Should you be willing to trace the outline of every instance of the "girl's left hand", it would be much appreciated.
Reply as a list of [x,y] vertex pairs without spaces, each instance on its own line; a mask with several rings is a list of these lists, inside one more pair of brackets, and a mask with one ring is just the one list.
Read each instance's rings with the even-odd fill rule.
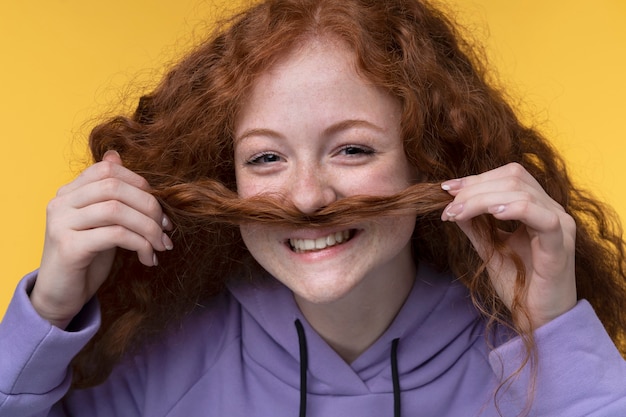
[[468,237],[482,259],[487,261],[487,268],[494,288],[507,307],[511,308],[517,271],[512,259],[496,252],[490,257],[492,249],[474,230],[471,220],[479,215],[488,214],[500,220],[514,220],[520,222],[520,226],[512,233],[500,232],[500,237],[509,250],[517,254],[525,265],[526,281],[526,297],[521,301],[528,312],[531,329],[535,329],[573,308],[577,301],[575,274],[575,241],[576,227],[574,219],[566,213],[562,206],[549,197],[536,180],[520,164],[512,163],[481,174],[444,182],[441,187],[455,197],[440,216],[443,221],[455,222]]

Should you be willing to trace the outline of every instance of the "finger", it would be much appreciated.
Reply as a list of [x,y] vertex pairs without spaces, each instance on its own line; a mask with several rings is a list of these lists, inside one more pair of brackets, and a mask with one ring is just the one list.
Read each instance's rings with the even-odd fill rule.
[[115,200],[109,200],[103,202],[90,205],[70,215],[65,226],[77,231],[106,227],[114,225],[119,225],[137,234],[150,242],[153,248],[160,251],[169,250],[173,249],[173,244],[169,237],[163,231],[160,224],[153,219],[127,205]]
[[120,225],[113,225],[95,229],[91,229],[78,232],[76,237],[76,241],[84,245],[85,250],[95,255],[117,247],[132,251],[137,253],[139,261],[146,266],[154,266],[158,265],[158,260],[151,243],[142,236]]
[[576,227],[575,221],[570,215],[563,211],[555,211],[543,207],[530,204],[524,201],[516,201],[508,204],[491,208],[494,211],[493,216],[500,220],[518,220],[525,224],[532,243],[540,253],[551,254],[561,254],[565,251],[574,250],[575,243]]
[[529,174],[523,166],[517,163],[511,163],[495,169],[479,174],[451,180],[443,182],[440,187],[454,196],[464,190],[470,187],[491,182],[492,181],[501,180],[505,178],[509,178],[508,189],[516,189],[526,185],[535,188],[541,189],[540,185],[533,176]]
[[95,183],[90,183],[78,189],[74,192],[54,199],[48,204],[48,224],[49,233],[53,236],[63,236],[68,229],[77,231],[119,224],[137,233],[150,241],[156,250],[172,250],[173,244],[169,237],[163,232],[163,228],[171,230],[171,221],[164,215],[158,202],[152,195],[115,179],[108,179]]
[[510,178],[492,181],[473,186],[464,190],[455,197],[454,203],[461,202],[466,203],[473,202],[477,205],[482,205],[489,208],[489,212],[494,212],[500,204],[504,204],[508,201],[527,201],[530,203],[558,213],[565,213],[564,208],[550,197],[540,186],[529,186],[525,184],[516,184],[516,186],[510,186]]
[[111,162],[119,165],[123,165],[123,163],[121,157],[117,151],[113,150],[107,150],[103,156],[102,160],[105,161]]
[[136,187],[116,178],[106,178],[97,182],[88,183],[76,189],[72,192],[59,196],[52,202],[52,206],[59,206],[59,210],[63,211],[70,207],[79,209],[94,204],[110,200],[115,200],[127,205],[151,218],[160,225],[162,229],[170,231],[174,228],[170,220],[163,212],[158,200],[152,195]]
[[[491,198],[496,199],[498,195],[510,195],[509,200],[512,201],[516,199],[525,199],[549,209],[564,212],[563,207],[551,198],[539,184],[527,173],[521,177],[516,175],[494,176],[494,171],[482,176],[468,177],[465,179],[451,181],[456,186],[450,186],[445,188],[451,188],[450,194],[454,194],[455,198],[451,206],[467,205],[469,200],[491,195]],[[448,215],[446,211],[450,211],[448,207],[442,216],[442,219],[447,220]],[[499,169],[500,173],[510,172],[512,169]],[[491,201],[490,205],[501,204],[496,201]],[[517,196],[513,197],[513,192],[521,193]]]
[[142,236],[130,230],[118,225],[98,229],[108,235],[108,240],[116,243],[116,246],[127,250],[136,252],[141,263],[147,266],[158,266],[158,258],[154,251],[151,243]]
[[[475,201],[468,201],[461,209],[460,215],[454,216],[450,220],[460,223],[464,223],[480,214],[487,213],[499,220],[514,220],[523,223],[526,227],[526,231],[536,249],[548,256],[561,253],[567,247],[573,246],[576,232],[576,225],[572,217],[563,211],[537,204],[523,198],[516,199],[517,193],[505,193],[498,196],[494,195],[484,196],[480,204],[474,205]],[[454,206],[447,210],[449,214],[460,209]],[[466,227],[462,227],[466,233]]]
[[[442,220],[454,220],[461,221],[486,212],[489,205],[502,204],[504,200],[503,193],[508,193],[508,200],[525,198],[534,199],[540,199],[545,193],[532,177],[529,179],[523,178],[525,170],[518,170],[509,165],[477,175],[452,180],[442,183],[442,188],[455,197],[453,201],[442,213]],[[524,192],[528,194],[526,198],[520,195],[514,196],[512,192]],[[478,210],[471,214],[471,210],[467,210],[467,206],[472,206]],[[494,199],[502,197],[502,201],[492,201]],[[482,209],[478,208],[481,201],[483,201]],[[488,196],[492,198],[491,202],[487,201]]]
[[[551,199],[544,193],[531,190],[521,190],[489,191],[482,193],[468,194],[465,200],[459,197],[455,198],[444,210],[442,216],[448,216],[449,220],[464,221],[483,214],[491,214],[500,219],[504,219],[510,216],[520,216],[519,218],[507,219],[524,221],[526,219],[539,229],[549,228],[553,221],[552,217],[564,212],[562,208],[554,206]],[[511,211],[511,204],[516,210]]]
[[551,205],[546,206],[542,201],[537,202],[527,192],[508,192],[506,193],[491,193],[478,195],[462,203],[452,203],[445,209],[442,215],[442,220],[461,222],[469,220],[482,214],[489,214],[499,220],[512,220],[519,221],[525,224],[531,233],[537,233],[545,250],[554,250],[560,248],[563,242],[563,231],[569,232],[570,227],[564,227],[564,222],[568,221],[569,216],[561,210],[557,210]]
[[537,201],[543,200],[546,205],[554,206],[554,204],[552,200],[538,183],[529,184],[520,178],[507,176],[473,183],[472,185],[467,184],[455,191],[455,201],[458,202],[464,201],[479,195],[495,194],[513,192],[522,192],[528,194],[528,198]]
[[78,209],[102,202],[112,200],[118,201],[127,205],[161,223],[163,215],[161,207],[157,199],[149,193],[117,178],[106,178],[98,181],[89,183],[77,188],[74,192],[66,194],[60,198],[64,205]]
[[145,191],[149,191],[151,188],[147,181],[143,177],[124,167],[117,162],[115,156],[111,155],[110,157],[89,167],[80,174],[75,180],[59,189],[56,195],[61,196],[71,192],[89,183],[96,182],[108,178],[116,178],[120,180]]
[[100,255],[118,247],[136,252],[141,263],[147,266],[154,266],[156,258],[152,244],[142,236],[120,225],[111,225],[109,226],[77,231],[67,231],[62,235],[48,235],[44,247],[44,257],[46,261],[42,261],[42,266],[56,271],[66,271],[65,276],[70,276],[75,273],[89,268],[93,261]]

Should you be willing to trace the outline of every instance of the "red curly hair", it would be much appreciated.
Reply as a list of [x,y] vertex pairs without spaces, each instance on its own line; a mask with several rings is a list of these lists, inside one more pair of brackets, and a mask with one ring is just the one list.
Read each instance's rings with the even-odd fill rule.
[[[109,148],[120,152],[125,166],[146,178],[176,227],[172,237],[177,243],[174,251],[160,255],[160,267],[146,268],[139,263],[135,254],[119,249],[109,278],[99,291],[103,320],[99,333],[74,361],[74,387],[87,387],[103,381],[123,354],[161,332],[169,325],[225,289],[226,282],[234,277],[249,277],[257,267],[243,245],[237,225],[247,221],[317,224],[348,223],[382,211],[412,210],[417,216],[413,245],[416,259],[453,272],[468,288],[475,303],[490,323],[505,323],[527,339],[529,358],[533,349],[532,336],[516,324],[525,312],[518,304],[510,311],[499,299],[486,274],[484,264],[457,225],[439,221],[440,212],[451,199],[436,184],[445,180],[480,173],[514,161],[522,165],[577,222],[576,267],[578,295],[590,301],[617,346],[626,354],[626,270],[622,232],[616,214],[571,182],[562,160],[538,132],[522,124],[502,93],[488,83],[484,62],[446,15],[422,0],[266,0],[233,17],[209,39],[176,64],[152,93],[141,98],[134,115],[116,117],[94,128],[89,141],[96,162]],[[264,198],[248,201],[237,199],[233,161],[233,123],[255,80],[287,52],[312,36],[339,38],[355,53],[359,74],[396,97],[402,105],[401,127],[405,151],[412,165],[421,173],[424,184],[417,184],[393,198],[358,197],[340,201],[309,217]],[[498,248],[494,228],[515,229],[515,222],[499,223],[482,216],[476,223]],[[520,271],[517,284],[517,298],[524,296],[524,273]]]

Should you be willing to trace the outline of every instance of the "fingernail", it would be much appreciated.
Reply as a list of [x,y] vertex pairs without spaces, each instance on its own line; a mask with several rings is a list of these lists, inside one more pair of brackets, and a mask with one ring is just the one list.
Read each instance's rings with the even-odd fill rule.
[[463,208],[464,207],[462,203],[457,203],[459,204],[454,204],[449,206],[446,210],[446,214],[450,217],[454,217],[458,215],[462,212]]
[[445,191],[457,190],[461,188],[462,184],[461,180],[459,179],[452,179],[454,180],[449,180],[444,182],[441,184],[441,188]]
[[489,213],[494,214],[498,214],[504,212],[506,209],[506,205],[499,205],[497,206],[493,206],[488,208]]
[[104,160],[107,156],[111,156],[114,155],[121,159],[121,158],[118,152],[114,150],[108,150],[104,153],[103,158]]
[[161,221],[162,228],[166,230],[170,230],[172,224],[170,220],[167,215],[164,214],[162,218],[162,223]]
[[153,266],[158,266],[158,259],[155,253],[153,253]]
[[173,243],[167,234],[163,233],[162,237],[162,241],[164,245],[167,250],[172,250],[174,246]]

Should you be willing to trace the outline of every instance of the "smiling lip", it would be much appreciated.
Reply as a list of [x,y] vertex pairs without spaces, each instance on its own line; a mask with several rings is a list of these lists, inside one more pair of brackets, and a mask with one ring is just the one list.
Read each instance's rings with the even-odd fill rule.
[[353,232],[349,230],[335,232],[315,239],[303,239],[293,238],[289,239],[289,245],[294,252],[299,253],[318,251],[344,243],[351,239]]

